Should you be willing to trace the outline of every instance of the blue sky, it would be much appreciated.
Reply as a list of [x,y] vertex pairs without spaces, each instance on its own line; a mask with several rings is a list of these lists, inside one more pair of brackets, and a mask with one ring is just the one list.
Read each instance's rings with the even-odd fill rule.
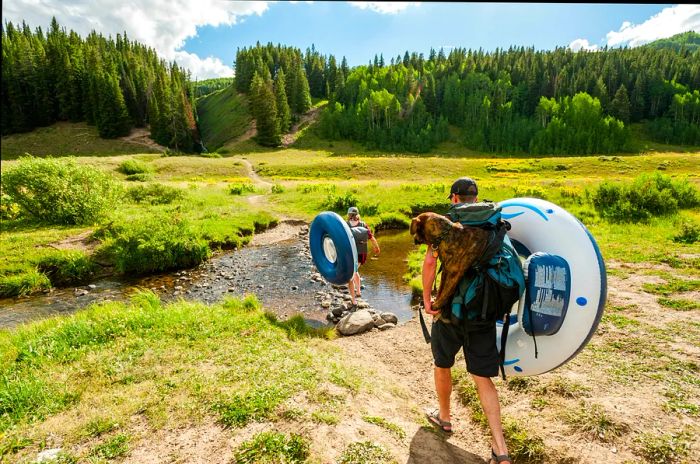
[[350,66],[367,63],[376,54],[383,53],[386,60],[408,50],[428,54],[430,47],[461,47],[490,50],[511,45],[533,46],[537,49],[552,49],[557,46],[566,46],[576,39],[585,38],[592,44],[604,45],[607,32],[618,30],[623,22],[642,23],[668,5],[515,4],[461,3],[423,3],[395,14],[380,14],[368,9],[362,10],[343,2],[286,3],[270,4],[269,10],[260,16],[248,16],[239,24],[215,27],[209,26],[199,28],[197,36],[187,40],[183,49],[201,56],[213,55],[230,65],[235,59],[236,48],[270,42],[295,46],[304,50],[313,43],[321,53],[347,57]]
[[635,46],[690,30],[700,31],[700,5],[646,4],[431,3],[421,2],[292,2],[197,0],[2,0],[3,20],[17,23],[25,21],[32,27],[41,26],[46,30],[53,16],[65,27],[84,36],[94,30],[108,37],[126,31],[129,37],[154,48],[164,59],[173,60],[191,70],[193,76],[200,79],[233,75],[232,66],[237,48],[270,42],[298,47],[304,50],[314,44],[321,53],[347,57],[350,66],[367,63],[376,54],[382,53],[387,61],[406,51],[428,54],[430,48],[453,47],[493,50],[497,47],[532,46],[539,50],[567,46],[573,49],[597,49],[603,46]]

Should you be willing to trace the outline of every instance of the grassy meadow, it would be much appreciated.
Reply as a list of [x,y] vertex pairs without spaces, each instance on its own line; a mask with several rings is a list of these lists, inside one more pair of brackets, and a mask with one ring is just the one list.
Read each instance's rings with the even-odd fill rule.
[[[659,152],[634,155],[541,158],[472,156],[451,146],[447,157],[354,152],[346,145],[311,149],[311,140],[302,136],[293,149],[247,151],[243,145],[222,155],[184,156],[103,154],[74,158],[78,166],[93,166],[109,174],[122,189],[122,199],[107,216],[91,225],[48,225],[22,215],[1,222],[0,288],[5,296],[36,293],[54,286],[88,282],[108,265],[115,272],[137,272],[132,263],[169,244],[169,234],[189,237],[207,259],[215,249],[239,247],[283,216],[311,220],[319,211],[334,210],[344,216],[348,206],[358,206],[364,219],[376,228],[406,228],[415,213],[446,208],[450,183],[464,174],[478,180],[481,198],[499,201],[518,196],[536,196],[559,204],[579,218],[596,238],[608,267],[610,294],[605,316],[590,346],[560,371],[535,378],[514,378],[497,384],[503,400],[507,439],[516,462],[599,463],[594,456],[620,456],[607,462],[691,463],[698,451],[700,378],[698,296],[700,289],[700,206],[691,207],[636,223],[609,221],[592,204],[603,181],[631,185],[640,174],[660,173],[676,182],[700,188],[700,152]],[[0,331],[0,461],[31,462],[41,450],[59,447],[63,450],[56,462],[138,462],[145,445],[184,430],[204,430],[226,443],[223,453],[231,462],[392,463],[414,446],[405,438],[411,426],[431,431],[410,399],[413,383],[393,384],[360,359],[347,354],[332,330],[310,330],[299,318],[282,322],[265,312],[254,297],[209,305],[183,302],[163,305],[153,293],[139,293],[128,303],[102,303],[67,317],[54,318]],[[467,415],[460,420],[487,436],[472,382],[458,368],[454,380],[456,398]],[[274,187],[260,186],[248,177],[245,162]],[[131,245],[149,235],[163,238],[146,249]],[[3,174],[20,163],[3,150]],[[418,369],[425,382],[431,396],[428,364]],[[408,257],[414,274],[420,270],[420,255]],[[61,245],[77,236],[80,247],[69,249]],[[353,412],[360,397],[367,408]],[[186,263],[173,257],[172,270]],[[444,439],[426,432],[445,447]],[[379,408],[380,398],[390,406]]]

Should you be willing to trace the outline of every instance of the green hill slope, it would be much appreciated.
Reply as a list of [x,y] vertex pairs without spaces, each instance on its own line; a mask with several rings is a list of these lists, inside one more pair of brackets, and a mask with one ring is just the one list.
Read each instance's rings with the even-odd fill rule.
[[104,139],[99,137],[98,131],[95,126],[90,126],[83,122],[79,123],[59,122],[47,127],[38,128],[30,132],[14,134],[2,137],[1,146],[1,156],[2,160],[15,159],[26,153],[36,156],[64,156],[68,155],[81,156],[106,156],[123,154],[146,153],[156,153],[162,151],[154,146],[150,146],[123,138],[119,139]]
[[660,39],[645,45],[645,46],[658,49],[662,49],[667,48],[679,51],[683,48],[691,52],[694,52],[700,48],[700,33],[689,31],[664,39]]
[[226,88],[210,94],[196,101],[199,120],[199,129],[204,144],[208,151],[212,152],[223,146],[227,142],[241,136],[249,129],[252,120],[246,98],[237,94],[235,87],[232,85]]

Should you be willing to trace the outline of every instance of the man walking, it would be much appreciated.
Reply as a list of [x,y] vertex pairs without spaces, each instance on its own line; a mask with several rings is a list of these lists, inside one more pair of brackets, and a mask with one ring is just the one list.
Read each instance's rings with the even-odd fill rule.
[[[474,380],[482,407],[488,421],[492,436],[491,463],[513,463],[508,453],[502,429],[500,409],[497,391],[491,377],[498,376],[499,364],[499,355],[496,343],[496,320],[473,327],[451,323],[449,316],[442,315],[440,311],[432,309],[431,291],[436,275],[438,251],[429,245],[424,261],[422,270],[423,300],[426,313],[434,316],[432,327],[431,346],[434,362],[434,381],[440,409],[428,414],[429,420],[447,433],[451,433],[450,399],[452,390],[451,368],[454,364],[457,353],[463,348],[468,371]],[[464,203],[473,203],[477,201],[478,189],[474,181],[466,176],[455,181],[452,185],[449,198],[452,204],[447,216],[454,220],[452,212],[455,207]]]

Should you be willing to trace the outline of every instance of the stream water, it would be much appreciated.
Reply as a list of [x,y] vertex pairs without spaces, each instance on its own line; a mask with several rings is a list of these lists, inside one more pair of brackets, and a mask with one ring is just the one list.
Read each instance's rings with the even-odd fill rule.
[[[230,295],[241,296],[250,293],[256,294],[266,308],[285,318],[301,313],[309,323],[316,326],[326,324],[327,311],[320,308],[317,293],[331,291],[331,285],[311,279],[315,269],[308,253],[308,239],[304,235],[268,245],[248,246],[237,251],[221,253],[194,269],[139,278],[109,277],[94,282],[89,286],[53,290],[50,294],[0,300],[0,328],[11,328],[28,321],[46,317],[72,313],[92,303],[107,301],[122,301],[139,288],[153,289],[166,303],[180,298],[211,303]],[[379,256],[371,256],[360,270],[363,286],[363,299],[378,311],[390,311],[397,315],[400,323],[412,319],[411,290],[401,277],[407,272],[406,256],[414,247],[409,231],[380,231],[376,234],[382,250]]]

